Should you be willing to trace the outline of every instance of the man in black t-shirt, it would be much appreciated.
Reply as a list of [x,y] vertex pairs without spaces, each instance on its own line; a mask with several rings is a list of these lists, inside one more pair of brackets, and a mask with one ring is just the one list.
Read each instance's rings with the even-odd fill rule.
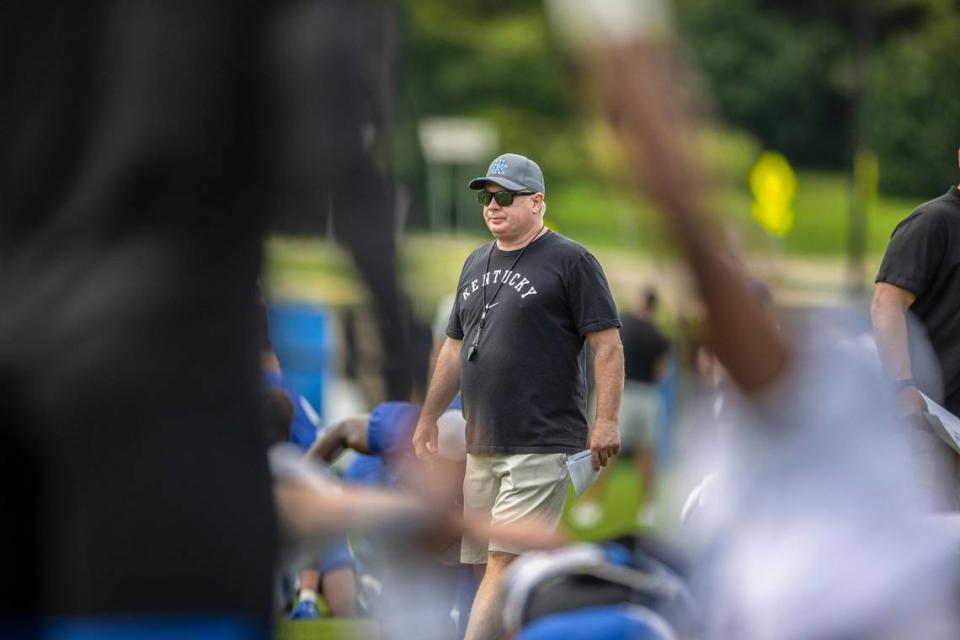
[[[960,414],[960,276],[960,244],[955,239],[960,237],[960,192],[952,186],[945,194],[920,206],[895,227],[880,268],[871,307],[871,315],[877,346],[885,373],[896,391],[901,412],[916,425],[924,426],[922,415],[928,409],[920,390],[955,414]],[[952,467],[956,459],[948,449],[930,436],[938,451],[931,452],[931,462],[946,459]],[[924,362],[924,350],[928,339],[937,363]],[[955,500],[955,496],[945,496],[948,503]]]
[[[955,186],[945,194],[920,206],[895,227],[877,276],[871,314],[879,350],[886,373],[894,383],[904,402],[903,406],[906,413],[920,413],[926,408],[917,392],[918,388],[934,399],[940,401],[955,414],[960,414],[960,293],[960,243],[951,240],[960,237],[960,194]],[[917,355],[913,346],[915,332],[921,328],[926,333],[938,361],[942,380],[914,380],[915,373],[919,379],[923,372],[915,370],[911,358]],[[920,326],[908,328],[905,312],[909,310]]]
[[[454,306],[414,438],[417,456],[428,457],[436,451],[437,419],[461,388],[467,427],[467,467],[464,485],[465,510],[487,515],[495,523],[517,521],[535,515],[554,526],[558,525],[567,489],[566,455],[590,448],[595,469],[619,452],[618,413],[623,384],[623,357],[617,311],[600,265],[584,247],[545,228],[543,221],[545,207],[543,174],[533,160],[514,154],[505,154],[492,161],[486,176],[471,181],[470,188],[477,190],[486,224],[496,240],[475,250],[466,260],[459,279]],[[495,542],[464,539],[461,561],[486,567],[472,612],[466,638],[496,637],[500,630],[494,603],[499,575],[521,550]],[[597,407],[591,431],[585,416],[586,391],[583,350],[585,340],[591,347],[596,384]]]

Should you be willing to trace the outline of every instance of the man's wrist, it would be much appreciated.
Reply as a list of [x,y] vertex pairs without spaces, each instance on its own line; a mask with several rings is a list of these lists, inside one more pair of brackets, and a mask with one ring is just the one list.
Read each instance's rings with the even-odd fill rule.
[[417,422],[418,427],[422,426],[426,428],[435,428],[437,425],[444,412],[442,410],[439,412],[431,412],[427,413],[421,412]]
[[421,417],[417,422],[416,426],[417,430],[423,427],[426,428],[430,428],[431,426],[436,425],[439,418],[433,419]]
[[609,418],[598,418],[600,417],[594,419],[594,429],[608,429],[615,430],[618,426],[618,420]]

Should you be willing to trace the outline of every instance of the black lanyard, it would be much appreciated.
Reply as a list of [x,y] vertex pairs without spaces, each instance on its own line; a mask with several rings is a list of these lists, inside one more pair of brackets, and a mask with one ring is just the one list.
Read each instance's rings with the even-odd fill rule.
[[[482,310],[479,322],[472,342],[467,353],[467,360],[470,361],[474,359],[478,351],[479,344],[487,315],[488,307],[485,296],[486,290],[485,282],[481,288]],[[514,259],[507,271],[513,272],[517,264],[525,251],[533,242],[539,238],[545,227],[543,224],[535,236],[526,244],[522,247],[518,254]],[[486,277],[489,273],[492,254],[496,246],[496,241],[493,241],[487,256],[485,270],[482,278]],[[505,277],[500,282],[491,299],[490,304],[492,305],[496,299],[504,283]]]

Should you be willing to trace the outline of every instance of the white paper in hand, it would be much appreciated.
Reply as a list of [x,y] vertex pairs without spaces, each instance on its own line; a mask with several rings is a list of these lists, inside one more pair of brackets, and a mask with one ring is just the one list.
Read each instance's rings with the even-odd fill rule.
[[959,453],[960,453],[960,419],[943,407],[921,392],[928,408],[927,418],[928,422],[937,434],[946,444]]
[[590,450],[585,450],[567,457],[566,463],[569,475],[574,487],[577,498],[595,481],[600,472],[593,469]]

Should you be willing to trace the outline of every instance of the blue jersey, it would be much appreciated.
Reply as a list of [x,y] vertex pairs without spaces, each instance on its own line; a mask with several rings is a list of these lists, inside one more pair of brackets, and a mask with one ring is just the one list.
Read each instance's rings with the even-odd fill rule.
[[368,422],[367,434],[368,446],[373,455],[397,454],[412,451],[412,438],[421,409],[420,405],[408,402],[399,402],[395,401],[382,403],[376,406],[371,413]]
[[309,402],[287,383],[279,372],[267,370],[262,370],[262,382],[264,386],[283,390],[290,396],[294,409],[294,413],[289,432],[288,440],[305,450],[309,448],[315,441],[320,423],[320,418]]
[[[392,401],[378,404],[370,414],[367,430],[368,447],[373,455],[397,454],[412,453],[412,439],[421,410],[421,406],[410,402]],[[460,397],[458,394],[446,411],[461,410]]]
[[397,481],[395,475],[389,470],[382,457],[373,455],[357,454],[342,475],[343,481],[348,484],[389,487],[395,485]]
[[517,636],[518,640],[578,640],[582,638],[591,638],[597,640],[619,640],[626,638],[633,640],[669,640],[677,637],[669,623],[655,611],[636,605],[623,604],[618,605],[590,607],[547,615],[532,622],[523,628]]
[[[357,454],[342,474],[343,481],[348,484],[393,488],[398,485],[397,471],[402,474],[402,467],[413,460],[412,438],[421,410],[420,405],[408,402],[386,402],[378,405],[371,411],[367,425],[367,445],[372,455]],[[461,629],[451,629],[451,637],[462,637],[470,608],[476,588],[476,581],[470,568],[448,567],[450,583],[451,611],[456,603],[460,613]],[[361,537],[351,538],[357,574],[368,575],[381,582],[385,579],[381,572],[389,554],[384,551],[382,540]]]

